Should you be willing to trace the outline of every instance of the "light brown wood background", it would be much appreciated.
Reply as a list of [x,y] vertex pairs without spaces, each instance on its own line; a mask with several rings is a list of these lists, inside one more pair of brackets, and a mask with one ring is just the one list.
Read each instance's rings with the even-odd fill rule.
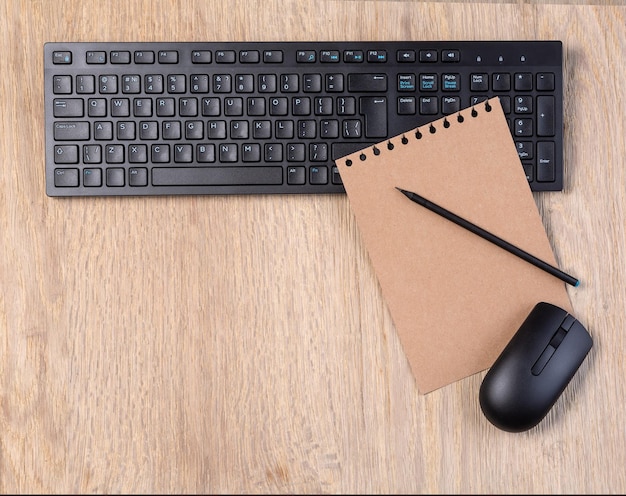
[[[0,489],[4,493],[172,493],[624,493],[626,489],[626,368],[624,340],[626,319],[626,8],[619,2],[422,3],[414,1],[169,0],[155,1],[4,0],[0,8]],[[67,40],[396,40],[511,39],[562,39],[565,53],[565,192],[535,195],[560,266],[583,280],[581,288],[568,288],[576,314],[596,340],[591,355],[545,421],[527,433],[509,434],[492,427],[482,416],[477,398],[483,372],[422,397],[416,389],[345,196],[113,198],[50,199],[44,191],[43,42]]]

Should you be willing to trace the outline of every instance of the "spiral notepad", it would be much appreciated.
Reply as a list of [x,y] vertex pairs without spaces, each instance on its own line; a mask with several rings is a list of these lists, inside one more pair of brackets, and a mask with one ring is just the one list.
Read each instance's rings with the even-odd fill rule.
[[544,301],[572,311],[564,282],[407,199],[396,187],[415,192],[553,265],[556,261],[519,159],[498,98],[494,98],[345,157],[336,161],[360,232],[403,347],[421,393],[427,393],[490,367],[498,355],[536,303]]

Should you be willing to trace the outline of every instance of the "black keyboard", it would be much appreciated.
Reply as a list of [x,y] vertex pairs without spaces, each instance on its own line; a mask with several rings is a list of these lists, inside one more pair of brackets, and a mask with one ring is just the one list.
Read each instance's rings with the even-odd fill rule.
[[308,194],[345,192],[333,160],[494,96],[499,96],[532,191],[558,191],[563,189],[562,46],[560,41],[341,42],[323,42],[47,43],[44,47],[46,146],[46,192],[51,196],[214,194]]

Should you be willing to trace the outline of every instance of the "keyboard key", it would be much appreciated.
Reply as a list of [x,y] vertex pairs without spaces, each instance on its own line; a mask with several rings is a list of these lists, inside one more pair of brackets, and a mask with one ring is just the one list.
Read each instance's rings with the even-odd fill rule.
[[66,122],[58,121],[54,125],[54,139],[57,141],[79,141],[88,140],[90,137],[90,124],[87,122],[78,122],[70,121]]
[[323,185],[328,183],[328,168],[324,166],[314,166],[310,168],[310,183],[316,185]]
[[538,73],[537,76],[537,90],[542,91],[554,91],[555,87],[555,77],[553,73]]
[[426,91],[433,92],[438,90],[438,74],[420,74],[420,91]]
[[266,167],[262,166],[246,167],[234,166],[230,167],[194,167],[154,168],[152,172],[152,185],[157,186],[205,186],[214,185],[218,186],[235,185],[278,185],[283,184],[282,167]]
[[537,181],[542,182],[550,182],[555,180],[555,147],[554,142],[546,141],[541,141],[537,143]]
[[72,62],[72,52],[68,51],[54,51],[53,54],[53,64],[71,64]]
[[344,53],[344,61],[347,63],[359,63],[364,61],[364,54],[362,50],[345,50]]
[[524,118],[515,119],[515,124],[514,133],[516,137],[529,137],[533,135],[533,123],[532,119]]
[[398,98],[398,106],[397,113],[400,115],[414,115],[416,112],[416,101],[415,97],[411,96],[412,97],[404,97]]
[[524,162],[522,165],[528,182],[530,183],[534,181],[533,163]]
[[111,144],[106,146],[105,159],[107,164],[119,164],[124,162],[125,152],[124,154],[125,148],[123,145]]
[[233,50],[220,50],[215,53],[215,59],[216,63],[221,64],[231,64],[235,63],[236,59],[236,52]]
[[471,91],[488,91],[489,85],[488,74],[484,73],[476,73],[471,75],[471,80],[470,87]]
[[447,115],[461,111],[461,106],[460,97],[456,96],[447,96],[442,98],[442,113]]
[[532,96],[517,96],[515,99],[515,114],[531,114],[533,111],[533,100]]
[[192,53],[192,63],[197,64],[207,64],[211,63],[212,59],[211,51],[207,50],[194,50]]
[[287,172],[287,183],[293,185],[301,185],[305,183],[306,177],[306,171],[305,167],[299,166],[295,167],[288,167]]
[[383,92],[387,91],[387,74],[379,73],[372,74],[368,73],[364,74],[353,74],[348,74],[348,91],[353,92]]
[[533,88],[533,77],[531,73],[517,73],[515,76],[515,81],[514,86],[516,91],[531,91]]
[[142,187],[148,185],[148,172],[147,168],[129,168],[129,185],[133,187]]
[[98,168],[85,168],[83,171],[83,186],[88,187],[102,187],[102,169]]
[[335,50],[322,50],[320,54],[320,61],[324,63],[336,63],[340,62],[340,58],[339,51]]
[[82,98],[75,99],[54,99],[54,109],[53,113],[54,117],[83,117],[84,113],[83,106],[84,103]]
[[398,91],[407,92],[414,92],[416,89],[416,78],[415,74],[398,74]]
[[174,64],[178,63],[178,58],[179,56],[178,51],[172,50],[165,51],[158,51],[158,62],[161,64]]
[[186,92],[186,78],[184,74],[172,74],[167,76],[167,89],[168,93],[173,93],[178,94]]
[[354,152],[365,148],[371,145],[371,142],[342,142],[338,143],[333,143],[332,148],[332,160],[336,160],[341,158]]
[[360,113],[364,116],[365,124],[365,136],[368,138],[382,138],[387,136],[387,101],[386,97],[360,97]]
[[99,92],[102,94],[113,94],[117,93],[118,89],[118,79],[117,75],[102,75],[98,77],[99,87]]
[[555,136],[555,100],[553,96],[537,96],[537,136]]
[[520,160],[526,160],[534,158],[533,147],[533,141],[516,141],[516,147]]
[[442,74],[442,91],[461,91],[461,81],[460,74]]
[[146,163],[148,160],[147,150],[147,146],[142,144],[137,144],[129,146],[128,157],[128,161],[131,163]]
[[53,77],[53,94],[72,94],[72,77],[70,76],[61,75]]
[[511,83],[510,74],[506,73],[495,73],[492,78],[492,87],[493,91],[501,92],[505,91],[509,91],[511,88]]
[[155,60],[155,55],[153,51],[135,51],[134,56],[134,60],[136,64],[153,64]]
[[169,145],[165,144],[158,144],[156,145],[152,145],[151,150],[151,161],[154,163],[168,163],[170,160],[170,150]]
[[83,145],[83,164],[98,164],[102,162],[102,149],[100,145]]
[[332,184],[339,185],[343,184],[340,176],[339,171],[337,166],[333,165],[331,168],[331,180]]
[[110,54],[110,64],[130,64],[131,60],[131,53],[128,51],[112,51]]
[[419,61],[423,63],[436,63],[438,60],[438,50],[428,49],[426,50],[420,50],[419,53]]
[[110,187],[123,187],[125,184],[125,173],[123,168],[107,168],[106,173],[106,185]]
[[80,75],[76,77],[76,92],[79,94],[91,94],[95,93],[95,77],[92,75]]
[[362,130],[361,121],[356,119],[347,119],[343,121],[343,130],[342,135],[344,138],[353,139],[362,138]]
[[277,76],[274,74],[262,74],[258,76],[258,83],[257,87],[259,92],[264,93],[272,93],[276,92],[277,84]]
[[140,85],[141,79],[139,75],[125,75],[122,79],[122,93],[131,94],[135,94],[139,93],[141,88]]
[[397,61],[400,63],[406,63],[415,62],[416,58],[416,54],[414,50],[399,50],[397,53]]
[[239,55],[240,62],[244,64],[254,64],[259,63],[260,59],[260,54],[258,50],[242,50]]
[[325,83],[325,87],[327,92],[332,93],[339,93],[344,91],[344,75],[337,73],[326,74]]
[[266,50],[263,54],[263,59],[264,63],[282,63],[283,61],[284,56],[283,51],[279,50]]
[[460,51],[458,50],[445,50],[442,52],[442,56],[441,58],[442,62],[459,62],[460,60]]
[[79,183],[79,170],[75,168],[58,168],[54,170],[54,186],[64,188],[71,187],[78,187]]
[[87,51],[86,56],[86,64],[105,64],[107,60],[107,55],[105,51]]
[[54,162],[57,164],[74,164],[78,163],[78,145],[57,145],[54,149]]
[[146,75],[144,79],[144,84],[145,92],[151,94],[156,93],[158,94],[163,93],[164,84],[164,80],[162,75]]
[[383,63],[387,62],[387,52],[384,50],[369,50],[367,53],[367,61],[371,63]]
[[420,114],[425,115],[436,115],[438,112],[438,99],[435,97],[420,97]]

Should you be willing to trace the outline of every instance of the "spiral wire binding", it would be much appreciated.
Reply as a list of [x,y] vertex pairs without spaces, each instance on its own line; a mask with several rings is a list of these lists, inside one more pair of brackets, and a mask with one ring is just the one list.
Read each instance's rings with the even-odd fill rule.
[[[418,141],[424,137],[420,129],[420,128],[416,128],[414,136]],[[447,116],[443,118],[443,128],[448,129],[451,125],[451,124]],[[381,151],[376,144],[371,147],[374,155],[377,156],[381,154]],[[472,106],[470,114],[472,118],[476,118],[478,115],[478,111],[476,110],[476,106]],[[428,124],[430,134],[434,134],[438,131],[433,123]],[[491,112],[492,107],[487,99],[484,104],[484,108],[486,112]],[[461,112],[458,112],[456,116],[458,123],[463,123],[465,119]],[[401,137],[401,142],[404,146],[410,142],[405,133]],[[391,151],[395,146],[390,138],[387,142],[387,149]],[[360,153],[359,158],[362,162],[367,160],[367,155],[364,151]],[[349,168],[353,163],[351,159],[346,159],[345,164]]]

